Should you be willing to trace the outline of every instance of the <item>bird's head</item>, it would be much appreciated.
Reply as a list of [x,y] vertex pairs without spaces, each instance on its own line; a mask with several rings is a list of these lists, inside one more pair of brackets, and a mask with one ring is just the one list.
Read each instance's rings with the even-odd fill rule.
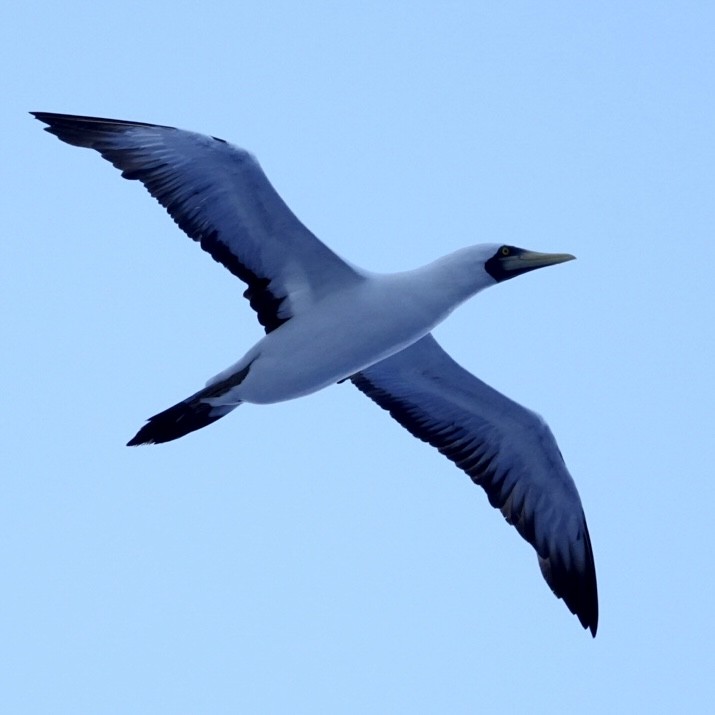
[[502,245],[497,247],[490,257],[484,262],[484,267],[488,274],[497,282],[501,282],[533,270],[576,259],[574,255],[562,253],[542,253],[528,250],[509,245]]

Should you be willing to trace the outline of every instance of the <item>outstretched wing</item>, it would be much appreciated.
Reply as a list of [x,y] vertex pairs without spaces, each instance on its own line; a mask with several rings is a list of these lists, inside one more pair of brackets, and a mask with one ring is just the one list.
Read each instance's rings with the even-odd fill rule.
[[269,332],[338,286],[361,279],[360,275],[316,238],[296,217],[273,188],[256,160],[247,152],[219,139],[170,127],[134,122],[39,112],[32,112],[37,119],[47,124],[46,130],[67,143],[96,150],[122,172],[123,178],[140,180],[184,231],[215,259],[249,286],[244,294],[257,313],[260,322]]
[[598,619],[598,601],[594,560],[587,525],[577,490],[549,428],[539,416],[505,397],[462,368],[429,335],[399,353],[376,364],[352,377],[352,382],[415,436],[437,448],[485,490],[490,501],[535,549],[543,576],[553,591],[595,636]]

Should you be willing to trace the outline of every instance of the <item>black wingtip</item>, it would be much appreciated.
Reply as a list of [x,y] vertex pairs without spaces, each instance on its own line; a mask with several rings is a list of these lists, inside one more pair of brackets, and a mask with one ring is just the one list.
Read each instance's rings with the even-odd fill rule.
[[98,117],[47,112],[39,112],[33,111],[29,113],[37,119],[47,125],[44,129],[68,144],[88,148],[97,148],[96,143],[102,139],[105,139],[113,134],[120,133],[128,129],[139,127],[155,127],[163,129],[173,129],[173,127],[140,122]]
[[33,112],[29,113],[38,120],[47,125],[44,130],[65,142],[72,145],[89,148],[96,137],[98,127],[105,132],[115,124],[114,120],[103,120],[98,118],[47,112]]
[[584,627],[590,630],[592,637],[595,638],[597,633],[599,616],[598,591],[594,557],[588,527],[584,518],[584,533],[586,557],[585,571],[583,579],[583,584],[580,595],[578,608],[576,614]]
[[596,595],[593,593],[587,596],[586,606],[583,611],[575,612],[583,628],[589,631],[592,637],[595,638],[598,630],[598,620],[599,616],[598,611],[598,604]]
[[96,125],[109,125],[119,129],[130,126],[157,127],[171,129],[172,127],[151,123],[102,117],[83,115],[77,115],[51,112],[33,111],[29,111],[30,115],[42,122],[49,125],[56,124],[71,124],[78,125],[80,124],[98,126]]
[[595,566],[589,533],[585,521],[582,535],[585,558],[583,563],[579,568],[574,568],[573,561],[565,561],[558,553],[547,559],[539,557],[539,563],[543,577],[555,595],[564,601],[569,610],[578,618],[583,628],[589,631],[594,639],[597,633],[599,616],[598,593]]

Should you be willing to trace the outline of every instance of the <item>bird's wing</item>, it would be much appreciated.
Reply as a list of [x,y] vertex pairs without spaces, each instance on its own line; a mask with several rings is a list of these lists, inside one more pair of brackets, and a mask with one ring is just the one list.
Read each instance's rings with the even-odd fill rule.
[[170,127],[116,120],[39,112],[32,112],[37,119],[48,125],[45,129],[67,143],[96,150],[122,172],[123,178],[140,180],[184,231],[215,259],[249,286],[244,294],[257,313],[260,322],[269,333],[302,309],[338,287],[362,279],[359,274],[315,237],[296,217],[273,188],[255,158],[247,152],[222,140]]
[[352,382],[415,436],[435,447],[470,476],[472,480],[486,491],[489,500],[535,549],[544,578],[553,591],[594,635],[597,629],[598,607],[595,567],[588,529],[579,496],[550,429],[539,416],[505,397],[462,368],[428,335],[413,345],[353,376]]

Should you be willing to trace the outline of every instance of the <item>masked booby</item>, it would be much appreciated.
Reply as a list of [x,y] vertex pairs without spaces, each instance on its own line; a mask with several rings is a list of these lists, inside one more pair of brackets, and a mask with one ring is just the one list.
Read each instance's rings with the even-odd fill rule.
[[430,332],[460,304],[483,289],[532,270],[574,259],[570,254],[543,254],[508,245],[483,244],[465,248],[419,269],[386,275],[362,270],[338,257],[301,223],[276,192],[251,154],[222,140],[166,126],[135,122],[40,112],[32,112],[49,133],[72,145],[94,149],[121,171],[124,178],[139,180],[186,234],[248,286],[244,293],[267,334],[240,359],[188,398],[149,419],[128,445],[168,442],[213,423],[244,402],[264,404],[296,398],[348,379],[417,438],[434,446],[486,491],[489,500],[535,549],[544,580],[595,637],[598,620],[597,586],[592,548],[581,501],[551,431],[541,417],[505,397],[459,366],[438,344]]

